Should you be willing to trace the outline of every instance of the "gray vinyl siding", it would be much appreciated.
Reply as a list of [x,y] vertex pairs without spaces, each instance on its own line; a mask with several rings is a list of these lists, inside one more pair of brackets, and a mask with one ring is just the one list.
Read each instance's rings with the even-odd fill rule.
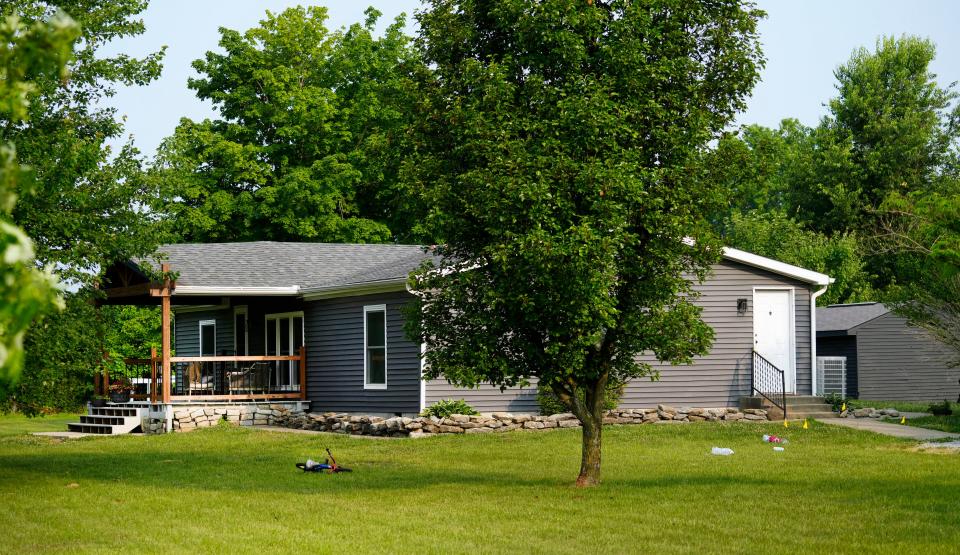
[[[283,297],[233,297],[226,300],[230,308],[223,309],[182,312],[174,313],[174,349],[178,356],[199,356],[199,321],[212,319],[216,320],[217,343],[216,350],[217,354],[235,355],[234,320],[234,307],[247,306],[249,351],[249,355],[265,355],[265,315],[272,314],[303,311],[303,301],[295,298]],[[210,299],[219,302],[222,298]]]
[[956,400],[960,391],[960,370],[948,367],[954,353],[924,330],[909,326],[905,319],[892,313],[888,313],[851,330],[857,337],[857,348],[860,398],[871,400],[914,400],[921,401]]
[[200,356],[199,335],[199,322],[203,320],[216,320],[216,353],[220,354],[225,352],[232,353],[233,349],[233,314],[232,309],[221,309],[190,312],[178,312],[174,314],[174,351],[177,356]]
[[859,396],[858,383],[858,365],[856,336],[838,336],[818,337],[817,342],[817,356],[846,357],[846,388],[848,397],[856,398]]
[[[412,296],[404,291],[354,297],[309,301],[304,304],[307,353],[307,394],[314,412],[337,411],[359,413],[395,413],[412,414],[420,411],[420,368],[419,347],[404,336],[401,308]],[[364,389],[364,305],[385,304],[387,309],[387,389]]]
[[501,393],[499,387],[484,385],[476,389],[468,389],[455,387],[442,379],[428,381],[425,397],[427,406],[444,399],[464,399],[474,408],[481,412],[490,412],[503,411],[519,413],[539,413],[535,380],[532,386],[524,388],[510,388]]
[[[710,354],[697,358],[691,365],[677,366],[658,363],[651,357],[639,357],[653,364],[660,373],[660,381],[652,382],[647,378],[634,380],[627,384],[621,406],[628,408],[650,407],[662,403],[684,406],[713,407],[738,405],[739,397],[751,394],[753,335],[753,287],[781,287],[794,289],[794,300],[797,395],[811,395],[810,289],[808,284],[764,270],[725,260],[713,266],[711,276],[705,283],[694,287],[703,295],[695,302],[703,308],[703,320],[714,329],[715,337]],[[454,388],[444,381],[430,381],[427,386],[426,398],[428,404],[444,398],[463,398],[480,411],[509,410],[531,412],[537,410],[535,388],[524,391],[509,389],[502,395],[497,388],[486,387],[476,390]],[[748,311],[742,315],[737,314],[737,301],[740,297],[748,299]]]
[[[752,355],[754,343],[753,318],[753,291],[755,287],[776,287],[793,288],[794,298],[796,365],[796,393],[802,395],[811,395],[810,334],[810,290],[807,284],[764,270],[725,260],[713,266],[711,278],[694,288],[702,294],[695,304],[703,308],[702,319],[714,329],[714,342],[709,354],[695,359],[691,365],[675,366],[656,362],[652,357],[640,357],[650,363],[660,372],[660,381],[652,382],[648,379],[633,380],[627,384],[621,406],[629,408],[651,407],[659,403],[686,406],[712,407],[737,406],[740,397],[751,395]],[[736,312],[738,298],[748,298],[747,311],[742,316]]]

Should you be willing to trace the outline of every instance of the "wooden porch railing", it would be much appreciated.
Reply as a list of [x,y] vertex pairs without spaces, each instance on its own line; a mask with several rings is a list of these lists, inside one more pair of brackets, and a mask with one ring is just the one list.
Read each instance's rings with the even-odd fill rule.
[[[306,399],[305,381],[306,359],[305,347],[301,347],[298,353],[293,355],[211,356],[192,357],[184,356],[170,357],[170,379],[164,382],[163,360],[153,348],[149,359],[124,358],[125,368],[122,375],[133,384],[132,399],[157,403],[167,399],[174,401],[237,401]],[[99,394],[105,394],[109,388],[111,377],[106,370],[95,379],[95,388]]]

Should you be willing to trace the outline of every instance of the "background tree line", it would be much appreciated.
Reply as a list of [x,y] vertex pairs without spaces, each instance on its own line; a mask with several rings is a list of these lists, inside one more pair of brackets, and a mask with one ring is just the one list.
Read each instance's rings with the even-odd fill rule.
[[[141,58],[104,54],[104,45],[115,39],[142,33],[146,0],[14,1],[3,4],[1,16],[17,15],[27,25],[47,21],[58,8],[73,17],[79,31],[65,74],[36,73],[25,118],[0,114],[0,141],[16,145],[19,162],[32,168],[34,192],[24,189],[7,217],[33,240],[39,265],[48,265],[71,286],[64,311],[48,313],[26,335],[26,364],[20,384],[5,383],[2,398],[29,410],[72,408],[83,400],[104,348],[115,356],[145,354],[159,320],[150,309],[93,307],[98,269],[113,261],[148,255],[164,242],[258,240],[358,242],[442,243],[453,239],[444,214],[437,213],[437,176],[461,172],[478,160],[426,157],[442,134],[482,112],[479,106],[454,121],[438,119],[467,87],[445,89],[444,55],[428,42],[441,43],[441,35],[406,36],[402,17],[375,34],[379,14],[371,8],[365,21],[343,29],[328,30],[323,7],[294,8],[266,16],[259,26],[246,31],[221,29],[220,51],[207,53],[193,64],[200,76],[186,85],[214,104],[218,117],[201,121],[183,120],[152,157],[144,157],[128,139],[109,100],[118,84],[147,85],[160,75],[163,51]],[[697,156],[697,171],[712,196],[701,204],[714,235],[728,245],[827,273],[838,280],[821,299],[822,303],[887,300],[957,346],[958,238],[958,137],[960,122],[953,85],[940,85],[928,69],[936,51],[930,42],[916,37],[882,38],[872,50],[860,49],[835,71],[838,95],[829,100],[827,115],[813,128],[789,119],[774,129],[750,125],[728,132]],[[427,13],[440,13],[446,2],[430,3]]]

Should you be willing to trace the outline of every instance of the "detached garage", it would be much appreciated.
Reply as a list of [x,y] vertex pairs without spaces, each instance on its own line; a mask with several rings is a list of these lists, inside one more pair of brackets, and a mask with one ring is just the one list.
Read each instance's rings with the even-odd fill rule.
[[909,325],[906,319],[895,314],[882,303],[855,303],[816,308],[818,394],[844,393],[849,397],[877,400],[903,400],[934,401],[960,399],[960,369],[949,367],[957,354],[941,343],[925,330]]

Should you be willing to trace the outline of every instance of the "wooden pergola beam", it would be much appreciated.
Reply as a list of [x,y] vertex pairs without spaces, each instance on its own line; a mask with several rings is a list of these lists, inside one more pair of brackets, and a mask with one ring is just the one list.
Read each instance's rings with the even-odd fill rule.
[[170,300],[172,285],[168,277],[170,270],[170,265],[164,262],[160,268],[164,275],[164,280],[161,288],[159,289],[158,294],[161,298],[162,327],[161,334],[161,356],[162,378],[162,399],[164,403],[169,403],[171,395],[171,332],[170,319],[171,309]]

